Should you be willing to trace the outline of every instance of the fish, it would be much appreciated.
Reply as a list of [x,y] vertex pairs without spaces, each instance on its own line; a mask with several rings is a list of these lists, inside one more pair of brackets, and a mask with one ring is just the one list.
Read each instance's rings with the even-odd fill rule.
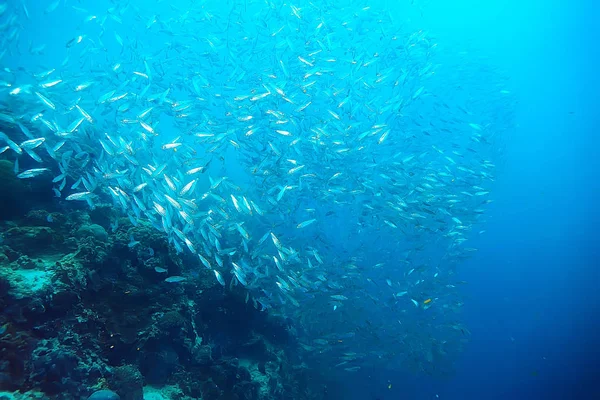
[[135,247],[135,246],[140,244],[140,242],[135,240],[133,236],[134,235],[130,235],[130,242],[128,243],[128,247],[131,248]]
[[[421,309],[444,310],[444,321],[460,320],[461,296],[454,272],[475,250],[468,243],[477,232],[484,232],[489,204],[494,201],[497,165],[502,165],[506,137],[516,128],[513,113],[515,97],[504,76],[480,57],[459,57],[444,46],[444,38],[406,24],[381,5],[340,2],[233,0],[229,8],[208,0],[200,8],[172,9],[159,15],[151,3],[134,7],[116,1],[104,10],[69,12],[69,22],[61,0],[48,0],[36,14],[8,4],[0,23],[0,40],[6,69],[0,77],[0,154],[10,161],[18,179],[45,177],[57,201],[79,201],[78,208],[112,205],[111,229],[119,230],[118,218],[127,218],[133,226],[146,225],[164,237],[175,257],[186,257],[181,274],[213,270],[212,284],[240,297],[261,312],[279,314],[302,326],[297,335],[303,351],[333,366],[353,358],[346,373],[376,366],[407,368],[407,358],[429,368],[426,351],[443,342],[449,356],[463,343],[448,333],[456,330],[440,319],[422,319]],[[59,29],[65,33],[60,60],[46,57],[54,47],[42,33]],[[149,243],[130,237],[129,247],[146,256]],[[389,351],[399,345],[413,351],[404,358]],[[29,48],[30,64],[11,56]],[[365,354],[350,357],[337,350],[343,346]],[[175,284],[185,278],[173,276],[164,280]]]
[[182,276],[168,276],[164,281],[168,283],[177,283],[182,282],[186,280],[186,278]]
[[44,10],[44,14],[48,14],[56,10],[60,4],[60,1],[62,0],[53,0]]
[[64,199],[70,201],[75,200],[85,200],[91,196],[92,194],[91,192],[87,191],[85,192],[72,193]]
[[33,168],[35,169],[30,169],[22,172],[17,175],[17,178],[22,179],[28,179],[40,176],[50,171],[50,169],[48,168]]
[[200,254],[198,254],[198,256],[202,264],[208,269],[212,269],[212,265],[210,263],[205,257]]
[[342,295],[331,295],[330,297],[335,300],[348,300],[348,298],[346,296]]
[[301,229],[306,227],[312,224],[318,220],[315,219],[309,219],[311,220],[307,220],[300,223],[296,226],[297,229]]
[[219,271],[215,270],[213,270],[216,278],[220,285],[225,286],[225,282],[222,276]]

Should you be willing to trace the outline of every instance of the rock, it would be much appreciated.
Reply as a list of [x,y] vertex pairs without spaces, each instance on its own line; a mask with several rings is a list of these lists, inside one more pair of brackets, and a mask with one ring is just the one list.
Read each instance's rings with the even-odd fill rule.
[[149,352],[145,354],[141,368],[142,372],[147,383],[153,385],[162,385],[166,383],[171,375],[177,368],[179,365],[179,356],[173,349],[168,346],[156,352]]
[[123,400],[143,400],[143,378],[139,370],[134,365],[126,365],[115,368],[111,386],[120,394]]
[[108,234],[105,229],[101,226],[97,224],[88,224],[80,227],[77,231],[76,235],[79,237],[86,237],[91,236],[98,240],[103,241],[108,241]]
[[34,391],[23,392],[0,392],[0,400],[46,400],[49,398],[42,393]]
[[144,387],[144,400],[195,400],[192,398],[186,397],[181,390],[178,385],[168,385],[158,388],[147,386]]
[[120,396],[116,393],[110,390],[100,390],[95,392],[90,396],[89,396],[87,400],[121,400]]
[[175,311],[169,311],[164,314],[162,318],[158,322],[157,327],[160,332],[167,334],[174,333],[178,333],[186,329],[187,322],[184,318],[179,312]]
[[0,277],[2,281],[8,283],[9,293],[16,299],[34,299],[46,293],[51,291],[52,281],[54,275],[53,271],[42,267],[40,268],[31,268],[27,269],[15,268],[2,268],[0,271]]
[[196,363],[200,365],[210,365],[213,363],[212,354],[212,350],[211,346],[207,345],[201,345],[193,348],[192,353],[192,360]]
[[34,269],[42,267],[43,269],[43,265],[41,261],[42,260],[34,260],[25,255],[23,255],[17,259],[16,264],[18,265],[19,269]]
[[53,338],[49,340],[41,340],[33,351],[30,365],[31,371],[29,378],[31,382],[39,382],[41,391],[51,395],[61,392],[73,390],[73,383],[78,381],[81,377],[77,370],[78,365],[82,362],[75,349],[67,346],[63,346],[58,339]]
[[[87,269],[96,269],[103,266],[108,257],[110,251],[110,247],[107,241],[101,241],[95,238],[95,236],[90,235],[81,238],[79,241],[76,257],[79,262]],[[120,264],[115,264],[116,267],[120,269]]]
[[58,315],[64,315],[76,305],[79,299],[77,295],[74,291],[61,288],[54,291],[51,301],[52,311]]
[[54,232],[51,228],[42,226],[20,226],[9,229],[5,234],[5,244],[15,250],[29,255],[36,254],[48,249],[54,242]]
[[48,211],[41,209],[36,209],[30,211],[26,214],[23,222],[27,225],[40,226],[50,226],[53,224],[48,220],[53,221],[54,217]]
[[210,379],[203,383],[201,391],[202,391],[202,398],[208,400],[218,400],[221,396],[222,392],[221,391],[215,383]]

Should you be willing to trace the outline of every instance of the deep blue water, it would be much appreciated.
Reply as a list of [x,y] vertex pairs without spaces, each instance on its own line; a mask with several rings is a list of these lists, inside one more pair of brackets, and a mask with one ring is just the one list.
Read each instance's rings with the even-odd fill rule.
[[[403,378],[388,394],[384,383],[394,377],[372,377],[382,389],[366,388],[365,396],[378,396],[382,399],[433,398],[437,394],[444,399],[591,399],[600,397],[599,281],[600,247],[597,230],[600,220],[598,201],[600,188],[598,154],[600,118],[598,114],[600,79],[597,72],[600,48],[594,44],[599,32],[596,24],[599,8],[598,3],[554,1],[492,2],[459,1],[444,5],[431,1],[425,10],[433,24],[458,40],[477,40],[477,45],[490,51],[495,61],[509,70],[513,82],[518,89],[517,131],[506,151],[505,168],[497,178],[496,195],[485,234],[478,238],[479,253],[462,266],[463,278],[468,281],[465,317],[473,335],[472,340],[460,362],[456,376],[444,382]],[[369,378],[360,384],[368,386]]]
[[499,180],[497,201],[493,208],[494,219],[488,228],[489,235],[482,238],[481,252],[464,267],[470,281],[467,317],[473,330],[473,341],[464,359],[459,377],[446,388],[453,398],[599,398],[597,379],[600,374],[598,327],[599,310],[597,288],[599,273],[598,209],[595,205],[599,194],[598,163],[594,150],[598,145],[598,118],[597,114],[599,79],[594,70],[599,58],[598,48],[589,43],[598,31],[591,18],[598,13],[598,5],[585,1],[575,6],[562,2],[540,2],[532,7],[511,7],[500,21],[510,39],[496,42],[521,92],[517,111],[519,127],[507,157],[506,172]]

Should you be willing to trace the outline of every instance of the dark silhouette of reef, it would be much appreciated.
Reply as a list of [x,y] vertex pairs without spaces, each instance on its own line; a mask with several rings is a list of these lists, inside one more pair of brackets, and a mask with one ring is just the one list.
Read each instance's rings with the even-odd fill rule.
[[[3,212],[0,225],[0,390],[23,393],[22,399],[86,399],[95,392],[93,399],[142,400],[144,386],[153,386],[165,399],[242,400],[277,399],[322,399],[324,391],[295,352],[296,340],[284,318],[256,310],[239,286],[229,290],[219,286],[212,273],[189,254],[176,254],[161,233],[141,222],[135,226],[126,218],[120,218],[118,228],[110,228],[117,215],[110,205],[103,205],[91,211],[57,199],[49,203],[45,197],[40,200],[43,208],[36,208],[31,198],[19,202],[14,196],[30,196],[37,191],[12,178],[12,162],[0,160],[1,184],[10,184],[15,189],[1,198]],[[186,281],[168,284],[164,279],[172,275],[185,275]],[[140,244],[129,246],[132,235]]]

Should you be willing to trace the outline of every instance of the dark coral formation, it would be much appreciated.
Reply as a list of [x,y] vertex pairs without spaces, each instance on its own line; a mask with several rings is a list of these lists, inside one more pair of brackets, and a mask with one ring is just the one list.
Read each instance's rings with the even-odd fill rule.
[[[307,370],[294,354],[295,340],[284,320],[257,310],[245,301],[243,293],[222,288],[211,273],[192,257],[175,253],[161,233],[141,222],[135,227],[129,219],[117,219],[109,207],[101,206],[91,211],[58,209],[30,211],[19,220],[1,222],[0,268],[0,390],[35,393],[29,398],[66,399],[84,399],[96,392],[95,397],[118,395],[122,400],[142,400],[144,387],[164,388],[162,398],[211,400],[318,399],[323,390],[310,383]],[[182,274],[188,279],[178,283],[165,283],[165,277]]]

